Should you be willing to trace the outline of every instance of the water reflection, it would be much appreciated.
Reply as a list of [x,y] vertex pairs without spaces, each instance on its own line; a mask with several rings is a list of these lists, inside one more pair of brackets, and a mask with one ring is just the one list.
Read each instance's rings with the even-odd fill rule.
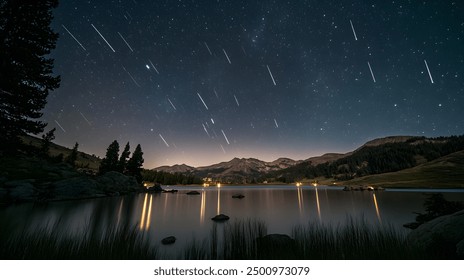
[[376,213],[379,223],[382,223],[382,220],[381,219],[378,205],[375,193],[373,193],[373,198],[374,204],[376,211]]
[[151,215],[152,209],[153,197],[151,194],[149,197],[150,199],[148,205],[148,210],[147,212],[148,193],[146,193],[144,199],[143,207],[142,209],[140,227],[139,225],[140,230],[143,230],[148,231],[150,227],[151,221]]
[[[203,189],[193,187],[180,190],[178,194],[139,194],[90,200],[57,202],[45,204],[21,204],[0,208],[0,230],[9,225],[17,232],[29,227],[32,233],[37,227],[52,228],[56,222],[60,230],[71,233],[84,232],[90,236],[99,236],[107,230],[114,227],[133,226],[143,231],[154,244],[158,244],[162,236],[174,235],[183,240],[190,240],[194,234],[198,240],[210,235],[212,222],[205,218],[221,212],[233,214],[233,219],[241,220],[252,219],[259,219],[265,222],[269,232],[276,232],[290,234],[293,226],[307,223],[309,219],[322,220],[322,208],[324,208],[324,223],[344,225],[348,217],[363,217],[371,224],[392,224],[402,230],[404,223],[414,221],[414,213],[423,211],[424,196],[418,192],[346,192],[321,186],[285,187],[280,186],[272,187],[267,186],[237,187],[222,186]],[[445,197],[449,200],[464,200],[464,193],[450,193]],[[195,196],[183,195],[189,190],[199,190],[201,195]],[[241,200],[233,199],[232,195],[238,192],[245,194],[245,198]],[[295,187],[298,193],[295,198]]]
[[146,207],[148,195],[146,192],[144,199],[143,207],[141,215],[140,230],[143,230],[145,223],[146,211]]
[[201,197],[200,212],[200,224],[202,224],[204,223],[206,207],[206,193],[204,189],[201,193]]
[[297,188],[298,200],[298,204],[299,208],[300,216],[302,216],[304,212],[304,206],[303,195],[303,191],[301,187],[299,187]]
[[221,191],[220,184],[218,184],[217,189],[217,215],[221,214],[220,213],[220,207],[221,207],[220,203],[221,203],[220,199],[220,195]]
[[320,222],[321,220],[321,214],[320,205],[318,191],[317,187],[315,187],[316,200],[318,215]]

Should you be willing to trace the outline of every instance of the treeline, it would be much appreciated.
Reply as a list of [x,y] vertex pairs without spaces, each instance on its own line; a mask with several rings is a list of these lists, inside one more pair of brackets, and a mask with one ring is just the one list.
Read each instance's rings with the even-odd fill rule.
[[283,170],[271,174],[269,175],[279,181],[288,183],[303,179],[312,179],[318,177],[334,178],[341,180],[347,180],[362,176],[392,172],[414,167],[421,163],[419,159],[430,161],[441,157],[464,149],[464,135],[459,136],[441,137],[436,138],[414,137],[404,142],[396,143],[388,143],[377,146],[365,146],[354,152],[350,155],[333,162],[325,163],[314,166],[309,162],[305,162]]
[[144,161],[143,157],[143,153],[140,144],[137,145],[130,158],[130,146],[129,141],[126,145],[120,156],[119,153],[119,144],[115,139],[109,146],[106,153],[105,158],[102,159],[99,169],[99,174],[103,174],[110,171],[114,171],[122,173],[126,175],[135,177],[140,184],[142,181],[142,166]]
[[155,182],[165,185],[180,185],[199,184],[203,183],[202,179],[192,174],[185,175],[180,173],[171,173],[159,171],[149,170],[142,170],[142,176],[144,181]]

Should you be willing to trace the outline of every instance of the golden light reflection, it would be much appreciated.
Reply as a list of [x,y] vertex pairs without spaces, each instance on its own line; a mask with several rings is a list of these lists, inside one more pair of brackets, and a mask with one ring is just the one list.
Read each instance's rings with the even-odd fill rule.
[[145,230],[148,231],[150,227],[151,220],[152,204],[153,195],[150,195],[150,200],[148,209],[148,213],[146,226]]
[[217,208],[217,215],[221,214],[220,213],[220,189],[218,186],[218,193]]
[[373,199],[376,211],[377,217],[379,221],[379,223],[382,223],[380,214],[378,205],[375,193],[373,193]]
[[141,216],[140,229],[141,230],[143,230],[145,223],[146,210],[148,195],[148,193],[146,193],[144,199],[143,207]]
[[303,196],[303,192],[302,188],[297,188],[298,199],[298,203],[299,207],[300,215],[302,215],[304,211],[304,205]]
[[321,220],[321,214],[320,205],[318,193],[318,189],[316,188],[315,187],[316,200],[318,215],[320,222]]
[[200,214],[200,223],[203,224],[204,222],[205,217],[206,201],[206,192],[204,191],[202,191],[201,196]]

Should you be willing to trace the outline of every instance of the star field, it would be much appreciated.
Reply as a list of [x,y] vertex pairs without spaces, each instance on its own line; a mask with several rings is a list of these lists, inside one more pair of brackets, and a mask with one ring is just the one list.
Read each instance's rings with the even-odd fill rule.
[[464,16],[464,4],[459,1],[162,1],[125,0],[115,1],[88,1],[66,0],[59,4],[52,27],[61,35],[51,56],[55,59],[55,73],[62,76],[61,87],[49,95],[44,117],[50,128],[57,127],[56,143],[71,147],[77,140],[80,150],[103,157],[109,144],[116,139],[122,145],[129,141],[132,147],[140,143],[144,152],[145,168],[184,163],[195,166],[206,165],[239,157],[252,157],[269,161],[282,157],[303,159],[329,152],[347,152],[374,138],[395,135],[443,136],[464,133]]

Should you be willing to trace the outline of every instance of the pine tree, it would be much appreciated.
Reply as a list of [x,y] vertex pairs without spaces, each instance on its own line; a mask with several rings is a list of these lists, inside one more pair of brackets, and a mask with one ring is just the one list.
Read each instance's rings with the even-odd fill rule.
[[118,164],[118,171],[122,173],[124,173],[126,170],[127,163],[130,155],[130,146],[128,141],[123,151],[120,156]]
[[60,76],[53,76],[52,70],[54,61],[48,56],[55,47],[58,34],[52,31],[50,24],[53,18],[52,11],[58,4],[58,0],[27,1],[23,0],[1,0],[0,5],[0,132],[0,142],[4,143],[0,148],[4,152],[15,151],[19,148],[20,136],[30,133],[35,134],[42,133],[46,123],[38,120],[42,115],[41,110],[44,108],[49,91],[59,88]]
[[118,170],[118,166],[119,160],[118,162],[119,154],[119,144],[115,139],[109,146],[106,153],[105,158],[102,159],[99,169],[99,174],[103,174],[110,171],[116,171]]
[[134,176],[139,183],[143,182],[142,181],[142,174],[141,174],[143,162],[144,162],[142,149],[141,148],[140,144],[138,144],[127,164],[126,170],[126,174],[132,176]]
[[50,156],[49,155],[49,151],[51,142],[55,139],[55,135],[54,134],[56,130],[56,128],[54,128],[47,132],[46,134],[42,135],[42,144],[40,150],[40,152],[41,156],[46,157]]
[[77,142],[76,142],[69,156],[67,157],[66,162],[73,166],[74,167],[77,159],[78,153],[78,146],[79,146]]

